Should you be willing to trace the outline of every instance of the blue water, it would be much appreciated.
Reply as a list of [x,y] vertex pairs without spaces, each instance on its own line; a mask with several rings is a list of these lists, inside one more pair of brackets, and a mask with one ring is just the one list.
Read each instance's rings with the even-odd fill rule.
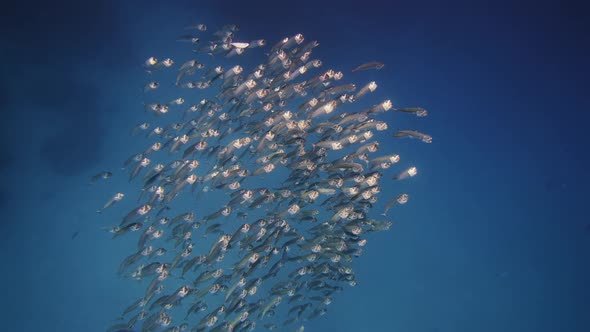
[[[271,44],[296,32],[321,43],[315,54],[330,67],[351,68],[366,61],[379,60],[387,64],[380,72],[363,73],[362,79],[379,81],[379,97],[390,97],[396,105],[425,107],[431,114],[425,119],[389,117],[390,127],[414,127],[434,136],[433,145],[382,140],[383,149],[397,152],[420,169],[419,175],[403,187],[412,196],[409,203],[394,213],[392,230],[371,235],[363,256],[355,262],[358,285],[338,295],[327,315],[307,324],[306,331],[410,331],[414,332],[507,331],[590,331],[590,220],[587,216],[589,179],[588,174],[589,66],[588,7],[574,2],[540,1],[515,3],[498,1],[433,1],[391,2],[367,0],[351,2],[289,1],[216,2],[210,1],[116,1],[45,3],[23,3],[3,8],[2,28],[0,106],[2,117],[0,168],[2,179],[0,205],[5,213],[0,223],[0,331],[104,331],[145,286],[115,277],[119,261],[131,252],[131,242],[112,240],[101,228],[116,224],[134,201],[100,217],[93,212],[119,188],[131,188],[121,173],[110,182],[88,187],[88,176],[106,169],[115,169],[132,154],[144,148],[145,142],[129,139],[129,128],[144,120],[141,89],[146,81],[139,64],[152,54],[175,57],[182,49],[174,40],[188,23],[202,22],[213,28],[236,23],[245,39],[266,38]],[[385,186],[382,201],[398,190]]]

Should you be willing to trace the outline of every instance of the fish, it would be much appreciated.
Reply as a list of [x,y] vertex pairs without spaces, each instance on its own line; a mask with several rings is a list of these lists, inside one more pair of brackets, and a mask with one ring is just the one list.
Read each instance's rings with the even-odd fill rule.
[[406,137],[419,139],[420,140],[425,143],[429,143],[428,144],[432,143],[432,137],[429,135],[413,130],[398,130],[397,132],[393,134],[394,139],[395,138],[402,138]]
[[90,180],[90,184],[93,184],[100,180],[107,180],[111,178],[113,174],[111,171],[102,171],[92,176]]
[[242,49],[247,48],[251,45],[250,44],[249,42],[233,42],[229,44],[235,48]]
[[155,90],[159,87],[159,83],[154,81],[150,81],[152,82],[147,83],[142,91],[147,92]]
[[147,72],[151,74],[151,70],[156,67],[159,63],[159,60],[155,57],[151,56],[145,60],[143,65]]
[[387,204],[384,211],[381,215],[384,216],[386,216],[388,211],[395,205],[398,204],[404,205],[403,204],[407,203],[408,199],[409,199],[409,195],[405,194],[401,194],[399,195],[387,203]]
[[[111,207],[128,195],[138,202],[123,214],[119,224],[107,229],[117,241],[129,241],[133,250],[124,253],[116,273],[122,278],[137,281],[146,280],[119,317],[128,321],[111,326],[112,331],[139,328],[143,331],[248,331],[261,326],[270,330],[303,331],[307,321],[325,315],[336,294],[358,285],[353,263],[362,256],[368,234],[391,229],[392,222],[378,219],[391,214],[393,206],[406,204],[409,195],[400,194],[386,202],[383,213],[374,213],[381,191],[395,180],[407,179],[418,174],[415,166],[392,170],[406,162],[390,149],[396,139],[383,144],[384,136],[377,133],[390,131],[386,118],[410,113],[422,119],[429,113],[421,107],[394,107],[390,99],[371,101],[378,86],[377,80],[359,84],[314,56],[319,42],[307,39],[300,33],[287,36],[268,47],[265,38],[241,39],[239,26],[229,24],[211,32],[204,23],[193,23],[177,38],[186,49],[186,57],[178,54],[168,58],[148,57],[143,64],[150,82],[143,86],[145,101],[131,130],[133,140],[142,141],[122,164],[129,176],[127,185],[98,211]],[[433,138],[418,131],[399,130],[391,136],[416,138],[425,142]],[[383,68],[383,63],[374,61],[355,67],[352,72]],[[255,67],[240,61],[246,53],[257,59]],[[358,107],[360,99],[368,108]],[[93,182],[104,178],[98,173]],[[187,59],[177,65],[175,59]]]
[[392,178],[395,180],[401,180],[409,178],[415,176],[417,173],[418,172],[416,167],[414,166],[412,166],[399,173]]
[[101,213],[106,209],[113,205],[117,202],[121,201],[125,196],[123,193],[116,193],[103,207],[103,208],[97,210],[97,213]]
[[364,70],[368,70],[372,69],[379,70],[383,68],[384,66],[383,62],[373,61],[371,62],[365,63],[358,66],[353,69],[352,68],[352,72],[360,71]]
[[199,23],[198,24],[194,24],[186,27],[185,29],[195,29],[202,32],[207,31],[207,26],[205,24]]
[[148,122],[144,122],[140,124],[139,124],[132,129],[132,135],[137,135],[143,131],[145,131],[149,129],[150,125]]
[[179,37],[178,37],[177,41],[180,41],[189,42],[193,44],[196,44],[200,42],[200,38],[198,36],[194,35],[183,35]]
[[394,109],[395,112],[399,112],[413,114],[418,117],[425,117],[428,115],[428,111],[422,108],[418,107],[410,107],[406,108],[400,108]]

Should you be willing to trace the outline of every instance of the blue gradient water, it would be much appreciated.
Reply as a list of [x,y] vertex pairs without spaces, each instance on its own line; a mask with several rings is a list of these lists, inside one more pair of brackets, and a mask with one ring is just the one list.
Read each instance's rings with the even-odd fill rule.
[[[587,153],[589,48],[587,6],[572,2],[445,1],[382,2],[370,0],[353,2],[290,1],[215,2],[207,1],[103,1],[88,3],[24,3],[4,8],[6,15],[2,20],[0,107],[2,119],[0,167],[2,175],[0,237],[0,331],[104,331],[145,286],[115,277],[119,261],[130,252],[131,242],[113,240],[100,228],[111,226],[134,204],[130,201],[99,218],[94,212],[118,188],[128,188],[125,176],[115,176],[109,185],[87,186],[88,177],[104,169],[115,169],[131,154],[144,148],[145,142],[129,139],[129,128],[143,120],[141,89],[146,80],[139,64],[154,53],[173,57],[187,47],[173,42],[187,23],[202,22],[212,27],[238,23],[243,39],[266,38],[271,44],[285,36],[302,32],[307,39],[321,41],[316,55],[330,67],[351,68],[365,61],[380,60],[387,64],[382,71],[361,74],[359,81],[376,79],[382,96],[389,96],[396,105],[425,107],[431,113],[427,119],[389,117],[390,127],[416,127],[435,137],[432,145],[381,141],[386,150],[397,151],[420,169],[420,174],[403,188],[411,195],[410,203],[395,212],[392,230],[371,236],[364,255],[355,263],[359,285],[338,295],[327,315],[308,324],[305,331],[495,331],[590,331],[590,220],[587,215],[589,181]],[[377,210],[399,189],[386,186]]]

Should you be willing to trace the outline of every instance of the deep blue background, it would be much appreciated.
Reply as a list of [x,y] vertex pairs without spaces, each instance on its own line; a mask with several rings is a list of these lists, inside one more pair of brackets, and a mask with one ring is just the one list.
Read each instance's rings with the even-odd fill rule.
[[359,285],[338,296],[328,315],[308,325],[305,331],[552,331],[590,331],[590,220],[588,216],[588,138],[590,31],[588,7],[572,1],[390,1],[329,1],[167,1],[19,2],[2,8],[0,53],[1,177],[0,204],[5,215],[0,221],[0,282],[2,331],[103,331],[139,288],[114,277],[118,262],[128,250],[123,243],[109,240],[99,228],[110,225],[92,213],[112,192],[112,188],[86,186],[87,176],[116,165],[143,146],[134,142],[127,144],[129,128],[142,120],[140,89],[145,81],[139,64],[155,52],[166,56],[166,48],[188,23],[203,22],[214,28],[229,23],[241,25],[244,39],[265,38],[271,43],[298,32],[321,42],[317,54],[330,67],[348,68],[377,58],[387,64],[383,71],[363,77],[377,79],[382,92],[399,105],[426,107],[431,116],[403,123],[434,135],[434,144],[404,144],[402,157],[415,163],[421,172],[408,188],[412,201],[395,215],[392,231],[371,237],[364,256],[356,263]]

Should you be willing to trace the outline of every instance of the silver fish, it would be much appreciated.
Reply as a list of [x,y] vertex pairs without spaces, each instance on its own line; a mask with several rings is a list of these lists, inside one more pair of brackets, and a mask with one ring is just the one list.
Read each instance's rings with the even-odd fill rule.
[[368,70],[372,69],[379,70],[383,68],[385,66],[384,65],[382,62],[374,61],[371,62],[365,63],[353,69],[352,68],[352,72],[360,71],[364,70]]

